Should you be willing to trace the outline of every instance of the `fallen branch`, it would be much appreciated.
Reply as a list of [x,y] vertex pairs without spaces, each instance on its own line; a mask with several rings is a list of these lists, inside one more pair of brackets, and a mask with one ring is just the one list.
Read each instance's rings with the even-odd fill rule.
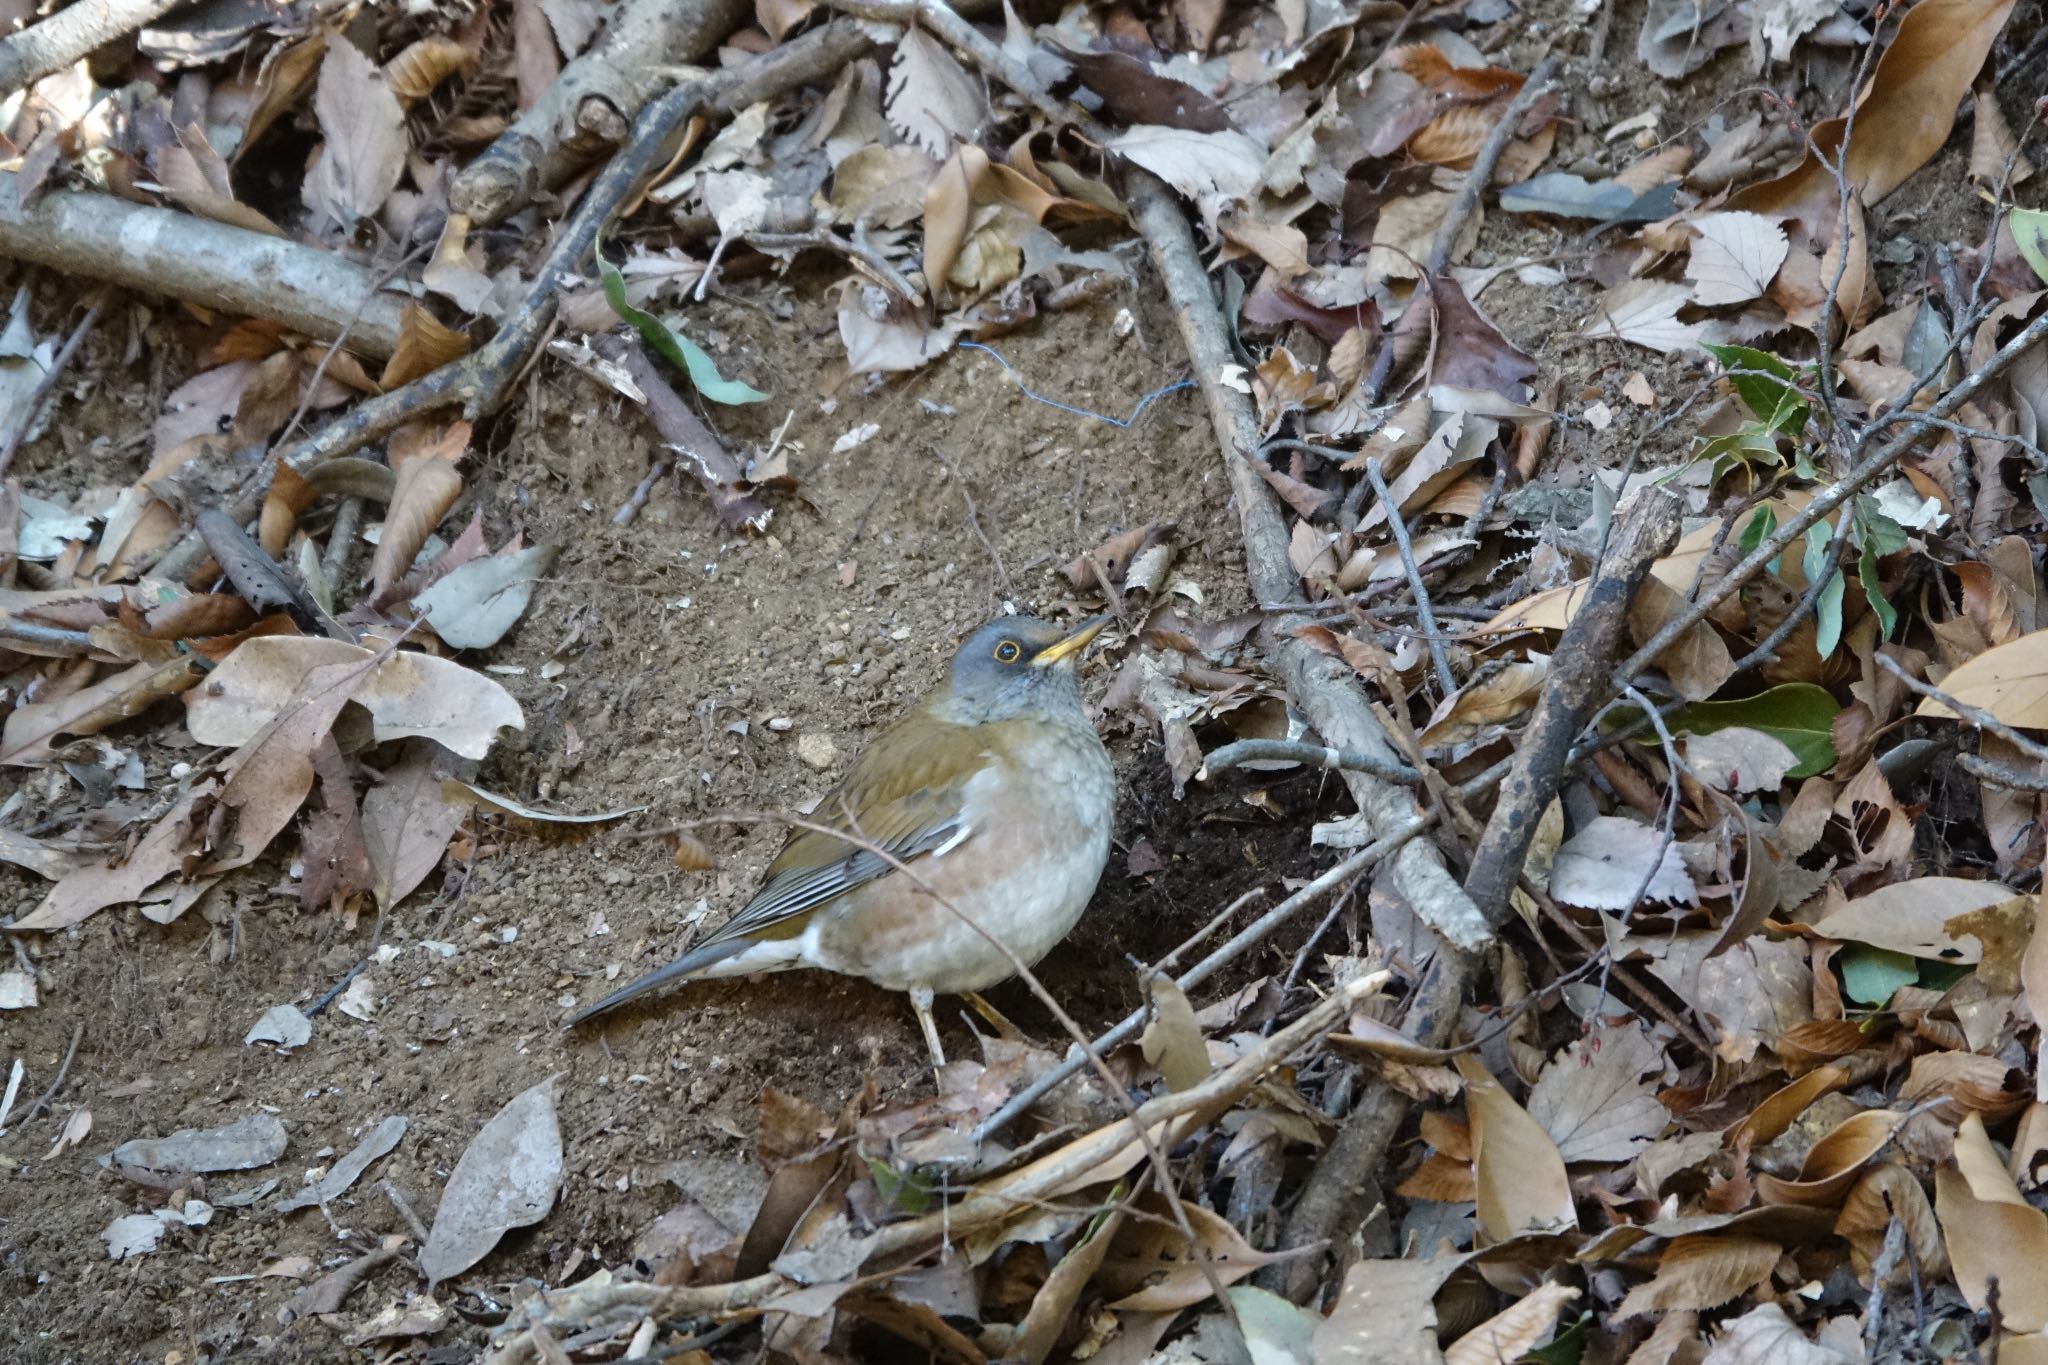
[[31,27],[0,40],[0,99],[7,98],[39,79],[64,69],[108,43],[136,32],[188,0],[79,0]]
[[[1118,1179],[1141,1159],[1147,1139],[1167,1148],[1227,1110],[1270,1071],[1344,1021],[1353,1010],[1385,985],[1387,973],[1379,972],[1345,982],[1298,1019],[1195,1086],[1155,1097],[1128,1116],[1080,1137],[1017,1170],[975,1187],[954,1203],[922,1217],[884,1226],[866,1241],[861,1267],[870,1273],[900,1270],[959,1236],[1015,1217],[1066,1191]],[[490,1365],[521,1365],[535,1358],[533,1327],[553,1335],[629,1314],[667,1320],[709,1317],[755,1309],[798,1285],[773,1272],[729,1284],[678,1288],[638,1282],[617,1282],[604,1275],[521,1303],[500,1331]]]
[[675,81],[675,67],[697,61],[713,51],[753,10],[746,0],[622,0],[610,13],[604,30],[587,50],[566,64],[546,90],[487,149],[459,172],[449,186],[449,206],[481,226],[494,225],[544,192],[566,183],[577,171],[626,141],[640,112]]
[[[643,110],[629,141],[595,179],[574,214],[561,228],[524,301],[497,335],[473,353],[401,388],[365,401],[314,435],[283,450],[237,491],[225,510],[244,524],[255,517],[278,461],[301,474],[320,463],[349,454],[426,412],[460,403],[472,422],[495,410],[540,343],[554,317],[564,280],[582,268],[606,223],[646,176],[665,164],[671,140],[693,114],[727,115],[825,76],[872,44],[853,24],[828,24],[742,65],[680,86]],[[149,569],[154,576],[176,581],[190,577],[206,559],[203,541],[188,532]]]
[[[379,291],[379,274],[332,254],[276,237],[100,193],[64,191],[41,194],[19,217],[0,216],[0,255],[46,266],[74,278],[90,279],[280,324],[316,339],[332,342],[347,332],[350,349],[370,358],[385,359],[396,349],[405,301],[401,295]],[[0,201],[19,193],[15,172],[0,172]]]
[[641,344],[621,336],[596,337],[594,349],[605,358],[622,365],[646,398],[645,409],[667,451],[704,489],[724,526],[758,534],[767,528],[771,511],[753,494],[736,459],[674,389]]
[[[1477,909],[1493,927],[1504,923],[1537,823],[1561,784],[1575,738],[1602,699],[1613,659],[1624,640],[1628,604],[1653,562],[1677,539],[1680,507],[1676,495],[1657,487],[1636,498],[1583,605],[1560,640],[1537,709],[1520,738],[1491,815],[1478,843],[1465,883]],[[1409,1099],[1382,1080],[1369,1086],[1318,1163],[1286,1223],[1281,1246],[1303,1248],[1344,1245],[1374,1204],[1372,1178],[1408,1111]],[[1431,960],[1403,1021],[1402,1032],[1421,1048],[1441,1048],[1448,1042],[1479,968],[1474,955],[1447,948]],[[1306,1255],[1267,1272],[1271,1287],[1302,1303],[1313,1297],[1329,1257]]]
[[1327,746],[1288,741],[1252,739],[1232,742],[1206,754],[1196,779],[1205,780],[1212,775],[1253,762],[1296,762],[1327,770],[1359,771],[1406,786],[1420,786],[1426,780],[1422,773],[1402,763],[1385,763],[1372,754],[1339,750]]
[[[1305,602],[1288,558],[1289,531],[1275,496],[1249,461],[1259,447],[1258,426],[1247,396],[1221,382],[1234,354],[1185,214],[1173,192],[1149,172],[1130,166],[1126,174],[1126,199],[1162,277],[1223,455],[1239,514],[1250,589],[1258,602]],[[1291,700],[1330,745],[1393,766],[1399,759],[1346,667],[1289,633],[1290,619],[1277,618],[1277,668]],[[1411,841],[1396,854],[1391,867],[1396,886],[1421,919],[1462,949],[1475,949],[1491,938],[1484,921],[1431,844]],[[1343,778],[1370,830],[1383,837],[1419,814],[1412,793],[1359,770],[1344,770]]]
[[1571,748],[1597,707],[1606,700],[1613,661],[1625,644],[1629,603],[1654,562],[1675,544],[1680,530],[1680,501],[1668,488],[1650,487],[1634,498],[1577,612],[1561,636],[1533,714],[1518,739],[1512,767],[1501,788],[1466,880],[1467,891],[1489,924],[1500,927],[1510,914],[1509,894],[1518,881],[1538,823],[1557,792]]

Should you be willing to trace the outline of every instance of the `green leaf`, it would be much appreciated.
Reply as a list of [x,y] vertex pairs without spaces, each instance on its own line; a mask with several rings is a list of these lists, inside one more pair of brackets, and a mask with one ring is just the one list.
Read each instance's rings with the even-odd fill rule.
[[899,1172],[880,1157],[867,1157],[866,1161],[877,1193],[885,1206],[908,1215],[921,1215],[934,1207],[934,1187],[920,1178],[917,1172]]
[[1859,561],[1859,578],[1866,600],[1879,620],[1881,628],[1881,639],[1889,639],[1896,625],[1897,611],[1883,594],[1877,575],[1877,555],[1867,546],[1862,552]]
[[1839,643],[1843,622],[1843,609],[1846,581],[1841,569],[1835,568],[1818,596],[1815,609],[1817,627],[1815,645],[1818,656],[1823,661],[1830,657]]
[[1909,955],[1852,942],[1844,948],[1837,960],[1840,965],[1844,991],[1856,1003],[1882,1008],[1900,987],[1913,984],[1919,977],[1919,962]]
[[687,374],[692,384],[705,399],[725,405],[749,404],[765,400],[769,396],[738,380],[725,379],[708,353],[657,317],[634,306],[626,297],[624,280],[619,270],[603,257],[600,244],[597,259],[603,293],[616,314],[635,328],[647,345]]
[[1777,527],[1777,520],[1774,509],[1769,504],[1759,508],[1744,527],[1738,539],[1738,548],[1743,555],[1754,552]]
[[1549,1344],[1530,1350],[1523,1359],[1539,1362],[1543,1365],[1579,1365],[1589,1345],[1589,1326],[1594,1315],[1584,1312],[1568,1329],[1560,1330]]
[[1703,348],[1719,362],[1740,399],[1773,432],[1795,431],[1807,421],[1808,406],[1792,383],[1796,374],[1791,366],[1775,355],[1747,346],[1704,344]]
[[1828,769],[1835,761],[1831,724],[1841,707],[1825,689],[1811,683],[1786,683],[1742,700],[1696,702],[1673,713],[1668,720],[1672,731],[1704,735],[1732,727],[1754,728],[1777,739],[1793,751],[1798,761],[1786,776],[1793,778],[1809,777]]
[[2043,282],[2048,284],[2048,210],[2014,208],[2009,214],[2008,225],[2020,254]]
[[1803,576],[1809,584],[1817,580],[1825,569],[1832,536],[1832,529],[1824,523],[1816,523],[1806,529],[1802,561]]

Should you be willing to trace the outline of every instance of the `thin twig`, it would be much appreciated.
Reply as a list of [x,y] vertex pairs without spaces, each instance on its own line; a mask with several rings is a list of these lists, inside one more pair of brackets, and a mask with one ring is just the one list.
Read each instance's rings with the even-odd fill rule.
[[380,1179],[378,1187],[414,1234],[419,1244],[424,1246],[429,1238],[429,1231],[407,1200],[388,1179]]
[[36,1118],[41,1111],[47,1108],[65,1081],[80,1044],[85,1028],[84,1022],[80,1021],[75,1026],[65,1054],[52,1082],[25,1111],[20,1121],[21,1126],[25,1126]]
[[1365,772],[1385,780],[1411,786],[1422,785],[1425,779],[1422,773],[1404,764],[1387,761],[1376,755],[1292,741],[1253,739],[1232,742],[1204,755],[1202,767],[1196,774],[1197,780],[1205,780],[1212,775],[1253,762],[1295,762],[1321,769]]
[[1413,553],[1412,543],[1399,506],[1385,480],[1377,458],[1368,457],[1363,462],[1364,472],[1384,510],[1396,544],[1400,559],[1409,582],[1415,607],[1443,696],[1449,698],[1458,690],[1436,622],[1429,595]]
[[653,488],[672,468],[672,458],[666,455],[660,455],[652,462],[647,474],[640,480],[628,498],[613,514],[612,521],[613,526],[623,527],[630,524],[647,502]]
[[1898,679],[1907,689],[1922,697],[1930,699],[1945,707],[1965,724],[1992,733],[2013,746],[2026,757],[2037,762],[2048,762],[2048,748],[2004,722],[1988,711],[1968,703],[1914,676],[1892,657],[1880,651],[1873,656],[1878,665]]
[[106,290],[96,290],[86,312],[65,341],[20,412],[20,421],[8,435],[5,445],[0,447],[0,480],[6,477],[18,449],[26,439],[46,401],[50,398],[67,367],[98,322],[107,297]]

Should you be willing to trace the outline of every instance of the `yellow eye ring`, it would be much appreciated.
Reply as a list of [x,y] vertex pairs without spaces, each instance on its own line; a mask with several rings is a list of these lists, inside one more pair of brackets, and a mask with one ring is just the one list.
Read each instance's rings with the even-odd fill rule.
[[1015,663],[1021,656],[1021,649],[1015,641],[1005,639],[994,650],[993,657],[999,662],[1005,664]]

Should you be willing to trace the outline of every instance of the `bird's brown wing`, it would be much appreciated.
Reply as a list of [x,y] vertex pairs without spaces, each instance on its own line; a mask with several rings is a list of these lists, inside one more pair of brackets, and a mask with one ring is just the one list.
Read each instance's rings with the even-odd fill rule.
[[979,729],[946,723],[921,712],[878,737],[861,755],[838,788],[820,804],[813,818],[817,824],[850,835],[887,853],[887,857],[819,829],[797,830],[786,843],[753,900],[705,940],[706,945],[735,938],[782,939],[800,935],[813,911],[844,893],[892,871],[896,860],[907,863],[968,835],[964,810],[967,784],[994,760]]

